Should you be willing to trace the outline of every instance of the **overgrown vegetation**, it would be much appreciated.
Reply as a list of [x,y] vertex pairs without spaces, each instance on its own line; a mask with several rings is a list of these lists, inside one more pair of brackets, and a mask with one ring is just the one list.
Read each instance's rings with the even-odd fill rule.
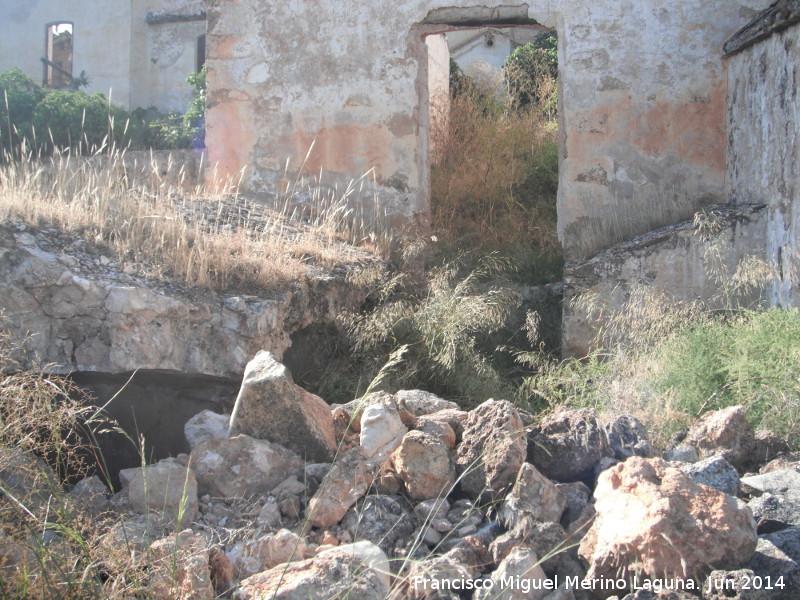
[[145,149],[170,149],[200,147],[204,144],[205,70],[188,75],[187,82],[194,89],[189,109],[183,114],[172,112],[164,114],[152,108],[127,111],[99,93],[89,94],[79,90],[48,90],[41,87],[17,68],[0,74],[0,162],[9,158],[22,159],[27,151],[37,156],[48,156],[54,152],[69,149],[74,153],[92,154],[113,148]]
[[560,406],[593,407],[608,419],[621,414],[632,414],[644,422],[660,447],[668,445],[671,436],[707,412],[741,403],[754,426],[773,430],[794,448],[800,444],[800,375],[796,366],[800,351],[800,312],[795,308],[766,308],[758,299],[763,297],[763,292],[777,276],[763,259],[745,258],[736,265],[725,267],[722,258],[725,250],[719,228],[709,228],[707,214],[698,215],[696,234],[707,241],[705,261],[707,275],[715,281],[720,293],[706,301],[685,301],[642,285],[630,288],[624,306],[609,312],[605,299],[589,293],[576,301],[576,308],[602,326],[598,333],[593,354],[581,360],[552,361],[533,352],[519,356],[537,371],[520,387],[519,401],[536,410],[552,410]]
[[463,262],[454,261],[433,269],[424,288],[408,274],[403,272],[389,277],[378,276],[372,297],[375,304],[374,310],[344,316],[344,321],[351,346],[348,359],[358,381],[356,389],[324,390],[345,399],[349,393],[358,398],[365,390],[363,386],[373,380],[384,364],[402,348],[402,359],[382,381],[382,389],[423,388],[451,398],[458,398],[464,406],[475,406],[490,396],[507,397],[513,392],[511,382],[502,377],[494,362],[491,350],[483,342],[487,337],[505,326],[520,302],[519,294],[509,289],[501,277],[511,269],[508,261],[496,255],[489,255],[479,259],[474,269],[471,261]]
[[[556,232],[556,197],[558,182],[558,142],[555,106],[557,102],[557,68],[554,52],[530,45],[521,47],[510,57],[503,74],[484,67],[465,74],[451,65],[451,100],[445,117],[434,120],[447,125],[431,131],[432,157],[431,192],[432,224],[443,256],[451,260],[463,247],[478,248],[476,255],[497,252],[511,260],[516,267],[514,278],[525,283],[543,283],[560,280],[562,264],[561,249]],[[547,40],[554,40],[554,34],[547,34]],[[542,39],[545,46],[555,43]]]
[[[330,198],[317,190],[306,194],[299,181],[272,204],[256,203],[237,194],[237,181],[220,181],[212,176],[212,186],[188,184],[191,175],[179,165],[140,164],[119,150],[87,157],[58,153],[47,159],[37,160],[29,153],[26,158],[0,166],[0,218],[62,228],[87,238],[92,244],[103,243],[136,273],[151,277],[168,277],[189,285],[218,290],[263,288],[303,279],[310,269],[330,267],[359,257],[359,251],[348,244],[365,244],[380,255],[391,242],[383,223],[369,220],[348,205],[359,184]],[[303,205],[296,203],[297,196],[302,195]]]

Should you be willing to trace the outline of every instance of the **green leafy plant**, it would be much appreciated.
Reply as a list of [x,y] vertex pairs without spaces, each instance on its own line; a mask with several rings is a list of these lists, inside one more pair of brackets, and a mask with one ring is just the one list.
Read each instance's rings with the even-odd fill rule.
[[517,47],[507,59],[505,65],[506,77],[509,91],[517,107],[539,106],[550,114],[554,113],[557,103],[557,82],[558,76],[557,43],[556,33],[552,31],[539,34],[532,43]]
[[93,153],[112,144],[125,145],[128,138],[129,115],[123,108],[110,102],[103,94],[98,93],[89,95],[81,91],[69,91],[53,90],[45,95],[33,111],[33,128],[37,136],[36,144],[49,150],[56,149],[74,148],[87,153]]

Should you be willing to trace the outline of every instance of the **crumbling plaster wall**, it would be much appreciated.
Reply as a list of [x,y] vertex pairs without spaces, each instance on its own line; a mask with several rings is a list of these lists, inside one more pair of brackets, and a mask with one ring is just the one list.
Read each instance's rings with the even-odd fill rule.
[[573,264],[565,275],[562,339],[563,355],[582,357],[587,355],[595,348],[595,337],[601,325],[602,314],[588,314],[586,300],[602,309],[604,314],[612,314],[624,309],[630,301],[639,302],[641,288],[683,303],[699,302],[710,308],[725,309],[735,304],[743,306],[754,305],[760,300],[760,294],[726,290],[722,283],[732,277],[747,258],[755,256],[765,260],[767,213],[763,204],[729,205],[710,207],[708,213],[714,221],[713,236],[699,231],[693,219],[660,228],[603,250],[588,260]]
[[721,55],[722,43],[768,0],[737,2],[642,0],[539,0],[511,5],[495,1],[482,2],[479,8],[467,0],[451,0],[446,10],[433,0],[349,2],[334,1],[267,3],[256,0],[211,0],[209,4],[209,100],[207,141],[210,161],[235,178],[244,167],[246,189],[272,194],[288,185],[283,173],[287,158],[296,169],[308,154],[306,166],[310,174],[323,169],[340,185],[374,168],[374,187],[366,192],[370,202],[376,194],[383,210],[406,219],[429,210],[427,61],[423,36],[451,29],[455,25],[537,23],[558,30],[561,95],[562,161],[558,204],[560,237],[569,258],[590,256],[602,248],[657,227],[687,218],[700,207],[725,201],[726,75]]
[[800,25],[796,24],[728,57],[729,105],[728,183],[732,200],[738,203],[757,202],[767,204],[766,249],[769,260],[777,266],[780,277],[771,290],[770,299],[774,305],[800,305],[798,286],[800,275],[800,175],[800,105],[798,94],[800,83]]

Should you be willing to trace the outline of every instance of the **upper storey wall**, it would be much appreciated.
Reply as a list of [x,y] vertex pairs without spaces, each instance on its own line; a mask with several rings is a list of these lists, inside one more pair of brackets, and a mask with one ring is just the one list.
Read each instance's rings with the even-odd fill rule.
[[44,68],[40,58],[46,57],[46,29],[49,24],[67,22],[73,24],[73,75],[77,76],[84,70],[91,80],[87,92],[102,92],[124,106],[128,106],[130,91],[130,63],[131,5],[130,0],[108,0],[101,9],[95,0],[74,0],[67,2],[60,0],[0,0],[0,72],[17,67],[38,83],[43,83]]
[[466,0],[449,0],[447,10],[434,0],[274,2],[255,0],[210,0],[208,30],[209,100],[207,140],[210,162],[235,178],[246,168],[245,185],[251,192],[280,193],[295,180],[283,174],[287,161],[295,169],[304,163],[308,173],[326,172],[328,183],[342,186],[370,171],[362,201],[379,203],[381,210],[405,219],[428,211],[428,68],[424,36],[462,24],[538,23],[558,30],[561,91],[561,168],[558,204],[560,236],[569,258],[586,257],[609,245],[666,224],[678,222],[702,206],[725,201],[726,141],[726,72],[721,56],[723,42],[768,3],[764,0],[740,2],[641,0],[538,0],[513,6],[489,0],[476,7]]

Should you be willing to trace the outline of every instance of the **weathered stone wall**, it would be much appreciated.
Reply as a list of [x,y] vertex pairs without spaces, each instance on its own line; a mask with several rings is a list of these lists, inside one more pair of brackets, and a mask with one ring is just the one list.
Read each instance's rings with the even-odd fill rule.
[[207,140],[211,162],[236,179],[241,169],[246,169],[246,187],[255,192],[276,193],[290,186],[294,178],[283,176],[287,158],[293,170],[304,164],[309,175],[325,170],[328,184],[342,186],[372,169],[361,202],[378,202],[380,210],[408,219],[429,209],[429,146],[428,65],[424,36],[460,27],[487,24],[540,24],[558,30],[561,77],[561,173],[558,205],[560,236],[569,257],[587,257],[602,248],[658,227],[685,219],[702,206],[725,201],[726,75],[721,53],[723,42],[768,0],[737,2],[632,0],[535,0],[510,6],[494,0],[475,7],[465,0],[453,0],[445,9],[435,0],[350,2],[266,3],[256,0],[211,0],[209,4],[209,100]]
[[766,212],[764,205],[728,206],[713,209],[716,234],[711,237],[700,234],[692,220],[654,230],[624,243],[605,249],[587,261],[572,266],[565,275],[563,330],[563,353],[568,356],[586,356],[593,348],[593,343],[599,324],[587,315],[584,307],[575,301],[580,294],[593,294],[604,310],[613,313],[623,308],[631,298],[631,293],[640,287],[663,293],[677,301],[701,301],[711,308],[724,308],[735,303],[747,305],[758,301],[761,295],[726,297],[721,286],[722,279],[732,276],[741,262],[752,255],[764,259]]
[[145,107],[154,106],[160,109],[186,110],[191,99],[192,89],[186,82],[187,75],[195,71],[197,66],[198,38],[206,33],[206,19],[199,16],[204,14],[205,0],[134,0],[131,39],[132,52],[131,71],[132,86],[129,104],[133,107]]
[[800,102],[797,94],[800,83],[800,25],[796,24],[743,49],[728,58],[729,97],[728,185],[733,202],[756,202],[767,204],[766,238],[767,256],[777,266],[782,278],[771,290],[771,303],[778,305],[800,305],[798,286],[800,279],[800,161]]
[[231,294],[224,296],[179,288],[178,284],[143,279],[99,250],[88,248],[86,242],[54,229],[40,230],[22,225],[0,224],[0,309],[6,318],[1,327],[10,330],[13,340],[24,340],[25,353],[18,357],[25,367],[47,365],[52,372],[94,371],[117,373],[140,369],[160,369],[227,377],[241,377],[246,363],[262,348],[280,358],[291,343],[291,333],[313,324],[331,324],[340,310],[358,308],[365,292],[345,282],[345,277],[321,276],[259,297]]

